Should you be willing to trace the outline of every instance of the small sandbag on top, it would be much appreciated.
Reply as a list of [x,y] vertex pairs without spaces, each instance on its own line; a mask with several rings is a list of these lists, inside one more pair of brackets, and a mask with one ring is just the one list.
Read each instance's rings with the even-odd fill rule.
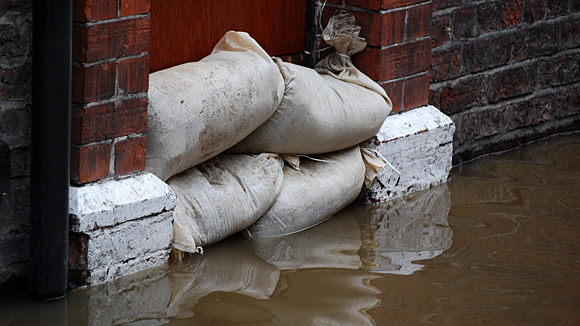
[[201,247],[212,244],[246,228],[256,221],[274,202],[280,193],[283,182],[282,161],[276,154],[247,155],[241,154],[221,154],[213,158],[171,178],[167,182],[176,195],[177,203],[174,213],[174,242],[173,247],[179,251],[192,253],[199,252]]
[[281,70],[285,83],[284,96],[280,105],[272,117],[250,135],[229,150],[235,153],[251,153],[272,152],[284,154],[315,154],[331,152],[354,146],[376,135],[392,108],[392,103],[382,87],[365,75],[353,65],[349,56],[364,49],[366,42],[358,36],[360,27],[354,25],[354,16],[350,15],[337,15],[331,19],[323,35],[328,43],[335,47],[336,52],[324,59],[317,65],[316,70],[285,62],[275,57],[275,61]]
[[359,146],[354,146],[350,148],[336,152],[320,155],[302,160],[298,170],[286,165],[283,170],[284,174],[284,180],[280,194],[272,206],[265,212],[263,216],[246,230],[246,235],[252,238],[261,238],[276,237],[294,233],[310,228],[326,220],[356,199],[362,188],[365,178],[365,167]]
[[269,118],[279,105],[284,91],[284,81],[277,66],[259,44],[246,33],[229,31],[217,44],[210,55],[199,61],[180,65],[151,74],[149,82],[149,96],[146,162],[146,170],[154,174],[164,181],[170,177],[217,155],[244,138]]

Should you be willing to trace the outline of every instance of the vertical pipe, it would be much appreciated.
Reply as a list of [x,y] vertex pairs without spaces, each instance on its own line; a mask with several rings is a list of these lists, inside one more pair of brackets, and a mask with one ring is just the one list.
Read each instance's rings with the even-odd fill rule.
[[30,292],[43,299],[55,299],[66,295],[68,270],[68,229],[70,136],[71,71],[72,49],[72,0],[33,0],[33,43],[32,88],[31,141],[31,182],[30,197],[29,270],[28,285]]
[[306,0],[306,14],[305,45],[305,65],[311,68],[315,67],[316,61],[316,36],[317,32],[316,27],[316,13],[317,0]]

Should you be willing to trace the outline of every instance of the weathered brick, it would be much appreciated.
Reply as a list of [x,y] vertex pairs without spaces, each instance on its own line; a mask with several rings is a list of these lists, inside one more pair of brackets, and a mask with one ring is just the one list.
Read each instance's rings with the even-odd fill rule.
[[[547,9],[547,17],[550,18],[562,16],[566,15],[568,12],[568,5],[569,1],[567,0],[545,0],[545,2]],[[574,0],[570,2],[577,2],[577,0]]]
[[385,81],[415,74],[429,69],[431,51],[430,40],[428,39],[405,43],[383,49],[372,48],[368,47],[362,52],[353,56],[353,63],[362,71],[374,80]]
[[523,20],[528,23],[533,23],[539,20],[544,19],[546,12],[544,4],[545,0],[527,0],[526,5],[524,11],[524,15]]
[[501,11],[499,2],[487,2],[489,3],[484,3],[477,6],[477,25],[480,33],[484,33],[497,30],[499,29],[502,11]]
[[391,81],[393,82],[388,82],[381,85],[385,90],[387,94],[391,100],[393,105],[392,108],[392,112],[397,112],[401,111],[403,103],[402,104],[403,98],[403,81]]
[[487,76],[482,74],[483,75],[469,76],[458,80],[453,83],[446,86],[442,89],[440,103],[440,108],[442,112],[449,115],[463,111],[466,109],[476,106],[482,106],[487,104],[487,88],[486,86],[488,82]]
[[116,72],[116,65],[113,63],[104,63],[86,67],[82,66],[72,66],[72,83],[71,96],[73,102],[81,103],[101,100],[110,98],[115,94]]
[[502,18],[500,24],[500,28],[508,28],[520,24],[522,20],[523,12],[523,6],[524,8],[523,0],[505,0],[501,2],[502,8]]
[[462,136],[461,137],[460,143],[466,143],[499,134],[506,130],[506,111],[504,107],[496,108],[490,108],[488,107],[481,110],[477,110],[458,116],[453,121],[460,120],[457,124],[457,134]]
[[141,17],[143,18],[130,19],[88,26],[83,26],[75,25],[73,28],[73,60],[81,62],[92,62],[107,59],[142,54],[148,52],[150,40],[150,17]]
[[445,43],[449,41],[451,34],[450,35],[451,30],[450,26],[451,26],[451,15],[442,15],[440,16],[436,16],[432,18],[431,39],[432,43],[432,47],[436,47],[444,45]]
[[30,95],[31,89],[31,64],[25,64],[23,65],[8,69],[0,69],[0,100],[16,100],[26,98]]
[[539,76],[539,81],[540,85],[546,87],[555,86],[559,86],[575,82],[580,81],[580,53],[572,53],[548,60],[542,61],[540,66],[541,68],[541,72]]
[[439,82],[455,78],[461,75],[461,49],[459,46],[447,47],[432,50],[431,68],[429,73],[433,82]]
[[578,12],[580,11],[580,1],[570,1],[570,11],[571,13]]
[[568,48],[573,48],[580,47],[580,18],[575,20],[567,21],[562,24],[561,38],[561,44]]
[[83,184],[99,180],[108,176],[112,145],[109,143],[102,143],[83,146],[71,145],[71,182],[74,184]]
[[495,72],[494,74],[490,75],[490,90],[488,94],[488,99],[490,103],[494,103],[504,99],[524,95],[533,92],[535,89],[537,81],[537,68],[535,63],[527,65],[513,68],[509,68]]
[[88,107],[76,108],[73,110],[71,128],[72,139],[75,144],[86,144],[103,140],[112,139],[121,136],[144,132],[146,128],[147,120],[146,114],[147,106],[147,98],[139,99],[127,99],[117,104],[111,103]]
[[18,61],[20,65],[22,62],[22,58],[19,58],[21,60],[14,60],[19,57],[26,57],[30,54],[31,46],[31,21],[32,15],[29,13],[18,15],[13,13],[3,16],[0,22],[0,53],[2,57],[3,65],[3,69],[15,67],[17,64],[11,61]]
[[534,98],[512,104],[506,106],[507,114],[507,126],[508,130],[512,130],[531,126],[539,124],[543,122],[548,121],[552,118],[552,113],[556,109],[554,105],[554,96],[551,94],[546,96]]
[[467,9],[456,10],[453,15],[453,28],[452,26],[453,33],[457,38],[462,39],[475,37],[477,36],[475,16],[475,7],[465,8]]
[[407,35],[407,39],[410,40],[430,35],[431,31],[432,11],[432,3],[426,3],[426,4],[414,7],[408,10]]
[[145,14],[149,13],[150,7],[150,0],[120,0],[120,13],[122,17],[140,14]]
[[571,116],[580,114],[580,85],[576,85],[569,88],[560,88],[560,94],[559,98],[563,99],[561,101],[557,102],[555,106],[560,109],[555,115],[556,118],[560,119]]
[[149,56],[135,58],[119,61],[118,85],[120,93],[131,94],[146,91],[148,90],[149,80]]
[[0,2],[0,15],[4,15],[8,11],[24,13],[25,12],[30,12],[32,9],[32,0],[4,0]]
[[376,10],[387,9],[393,9],[406,6],[415,4],[425,2],[425,0],[346,0],[345,2],[346,4],[368,9]]
[[404,110],[408,110],[422,106],[427,105],[429,100],[429,77],[427,73],[422,75],[416,76],[405,80],[404,95]]
[[465,43],[464,48],[462,61],[466,72],[477,72],[502,65],[506,64],[510,61],[513,41],[513,35],[509,34],[504,34],[482,39],[481,38]]
[[442,107],[441,106],[440,104],[441,96],[441,87],[437,87],[433,88],[431,84],[430,86],[429,95],[429,104],[438,108]]
[[544,24],[519,31],[515,34],[514,47],[514,59],[520,61],[532,58],[550,54],[557,52],[559,49],[559,23],[554,23],[552,24]]
[[117,142],[115,145],[115,173],[118,175],[122,175],[136,171],[144,171],[145,167],[145,156],[146,140],[145,136],[135,138],[130,138],[126,140]]
[[117,4],[118,0],[73,0],[73,20],[79,22],[85,22],[103,20],[116,18],[118,9]]
[[30,144],[30,120],[31,106],[25,101],[0,101],[0,139],[1,139],[8,143],[11,149],[24,147],[28,147]]
[[464,2],[461,0],[434,0],[432,1],[433,5],[433,10],[438,10],[450,7],[453,7],[461,5]]

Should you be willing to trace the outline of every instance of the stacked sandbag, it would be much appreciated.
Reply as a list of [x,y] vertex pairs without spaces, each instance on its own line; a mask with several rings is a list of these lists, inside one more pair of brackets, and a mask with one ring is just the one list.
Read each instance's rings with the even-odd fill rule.
[[365,166],[358,145],[344,150],[303,159],[298,170],[288,166],[284,166],[284,180],[280,194],[273,204],[258,221],[247,229],[246,233],[249,237],[258,238],[276,237],[294,233],[307,229],[326,220],[352,202],[359,194],[365,179]]
[[184,252],[194,253],[199,252],[201,247],[214,243],[234,233],[244,230],[262,216],[278,197],[281,191],[283,182],[282,161],[276,154],[247,155],[239,154],[222,154],[169,179],[167,183],[175,193],[177,197],[177,203],[174,213],[174,249]]
[[354,25],[354,17],[349,14],[334,16],[325,31],[325,40],[336,48],[337,52],[329,56],[318,64],[316,70],[284,62],[276,58],[275,61],[283,75],[285,84],[284,96],[276,112],[262,125],[229,151],[236,153],[253,153],[270,152],[292,154],[315,154],[331,152],[354,146],[376,135],[392,108],[392,104],[382,87],[358,70],[351,62],[350,55],[362,50],[366,44],[358,35],[360,27]]
[[170,177],[217,155],[244,138],[269,118],[279,105],[284,91],[284,82],[277,66],[266,52],[246,32],[227,32],[215,47],[210,55],[198,62],[187,63],[150,74],[147,138],[146,169],[165,181]]

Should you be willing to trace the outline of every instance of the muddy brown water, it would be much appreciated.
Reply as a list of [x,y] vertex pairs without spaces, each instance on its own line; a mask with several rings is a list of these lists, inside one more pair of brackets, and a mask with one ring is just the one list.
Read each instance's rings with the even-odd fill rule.
[[30,301],[23,293],[0,297],[0,325],[318,325],[580,325],[580,134],[556,137],[503,154],[483,158],[455,168],[448,183],[379,205],[369,206],[351,205],[330,220],[314,228],[288,237],[266,241],[250,241],[236,235],[207,249],[204,256],[193,256],[182,262],[154,269],[99,286],[71,291],[66,299],[52,302]]

